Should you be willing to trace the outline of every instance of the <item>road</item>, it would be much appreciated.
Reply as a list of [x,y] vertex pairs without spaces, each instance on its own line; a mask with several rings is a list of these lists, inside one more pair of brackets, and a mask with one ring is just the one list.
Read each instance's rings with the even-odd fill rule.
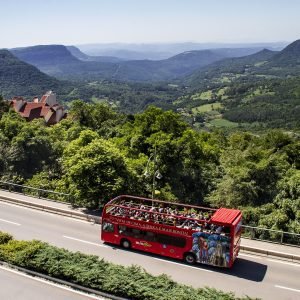
[[232,270],[201,266],[188,266],[178,261],[164,259],[160,257],[137,252],[129,251],[103,244],[100,240],[100,226],[83,221],[60,216],[6,203],[0,201],[0,230],[13,234],[16,239],[23,239],[27,240],[38,239],[49,242],[51,244],[74,251],[81,251],[85,253],[98,255],[109,261],[124,265],[136,264],[141,266],[154,275],[165,273],[178,282],[197,287],[207,286],[226,291],[232,291],[238,296],[259,297],[263,299],[300,299],[300,264],[283,261],[241,253]]
[[63,300],[68,299],[77,300],[104,299],[104,298],[87,295],[78,291],[75,291],[65,286],[57,285],[39,278],[32,277],[14,270],[0,266],[0,298],[8,300],[25,300],[23,299],[38,300],[42,299],[45,300]]

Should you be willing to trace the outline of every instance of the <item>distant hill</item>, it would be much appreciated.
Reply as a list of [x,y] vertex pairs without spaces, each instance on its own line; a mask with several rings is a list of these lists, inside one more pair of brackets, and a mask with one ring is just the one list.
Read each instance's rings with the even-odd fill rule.
[[270,60],[270,64],[273,66],[279,66],[283,67],[288,65],[289,66],[300,66],[300,40],[297,40],[290,44],[281,51]]
[[11,51],[20,59],[37,67],[46,74],[60,78],[82,80],[100,80],[105,79],[109,80],[130,81],[159,81],[168,80],[186,75],[198,68],[200,68],[215,61],[222,59],[222,55],[209,50],[202,50],[185,52],[167,59],[158,61],[142,60],[112,62],[104,61],[110,59],[104,58],[101,60],[98,56],[96,61],[91,61],[91,57],[81,52],[74,47],[70,48],[60,45],[51,45],[47,46],[36,46],[24,48],[12,49]]
[[259,52],[266,49],[267,50],[272,50],[262,47],[255,47],[251,48],[227,48],[211,49],[213,52],[227,58],[232,58],[248,56]]
[[77,63],[78,59],[71,54],[65,46],[61,45],[41,45],[37,46],[11,49],[10,52],[12,53],[20,59],[26,62],[39,67],[39,68],[53,65],[64,64],[68,64]]
[[73,56],[66,46],[60,45],[45,45],[41,46],[37,46],[13,49],[10,51],[20,59],[37,67],[38,69],[47,74],[53,76],[63,79],[80,79],[84,80],[91,79],[99,79],[110,78],[117,67],[115,64],[107,62],[101,62],[83,61]]
[[[251,53],[257,49],[256,47],[246,49],[236,48],[226,48],[220,49],[187,51],[163,60],[140,60],[118,61],[118,59],[113,57],[93,57],[81,52],[77,47],[58,45],[38,46],[14,49],[12,51],[17,57],[37,67],[47,74],[61,79],[86,81],[109,80],[140,82],[169,81],[178,79],[180,82],[182,77],[188,76],[186,83],[197,88],[198,83],[204,79],[218,78],[222,78],[224,74],[233,74],[241,76],[246,76],[250,74],[278,76],[297,73],[297,58],[297,41],[280,52],[273,51],[265,49],[251,55],[241,56],[246,53]],[[284,63],[285,61],[289,61],[290,66],[288,69]],[[237,56],[239,57],[229,58],[232,56]]]
[[116,63],[124,60],[122,59],[117,57],[109,56],[91,56],[86,54],[81,51],[77,47],[73,46],[65,46],[72,55],[80,60],[85,61],[92,61],[105,62],[109,62]]
[[280,51],[273,51],[266,49],[254,54],[237,58],[230,58],[219,61],[198,70],[185,78],[185,83],[194,88],[203,88],[204,81],[211,82],[231,81],[239,78],[252,76],[270,78],[284,78],[288,76],[300,76],[300,39],[290,44]]
[[178,42],[176,43],[116,43],[86,44],[77,46],[80,50],[89,55],[98,56],[112,56],[121,58],[127,60],[163,60],[184,52],[196,50],[207,50],[207,49],[219,51],[225,50],[229,55],[222,53],[220,54],[226,57],[238,57],[252,54],[266,48],[272,50],[282,50],[289,42],[265,43],[208,43],[186,42],[182,43]]
[[185,78],[185,83],[193,87],[198,88],[204,84],[204,80],[209,81],[213,80],[214,81],[230,80],[231,77],[241,76],[245,76],[247,74],[255,73],[255,69],[258,69],[258,67],[268,62],[277,52],[265,49],[257,53],[246,56],[235,58],[227,58],[209,65],[204,68],[198,70],[193,73]]
[[170,80],[181,77],[192,72],[193,70],[198,69],[211,63],[218,60],[222,59],[223,57],[208,50],[201,50],[197,51],[190,51],[179,54],[168,59],[158,61],[144,60],[129,61],[121,62],[117,70],[114,75],[114,79],[120,80],[137,81],[159,81]]
[[0,50],[0,93],[6,98],[10,98],[17,95],[29,97],[39,96],[43,94],[48,90],[54,90],[59,93],[62,94],[68,93],[72,88],[65,83],[60,82],[60,81],[45,74],[40,71],[35,67],[24,62],[20,60],[13,55],[7,50]]

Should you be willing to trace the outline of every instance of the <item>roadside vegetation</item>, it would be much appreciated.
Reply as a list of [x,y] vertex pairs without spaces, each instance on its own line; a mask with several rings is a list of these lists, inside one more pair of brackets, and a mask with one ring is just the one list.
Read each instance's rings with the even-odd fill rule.
[[189,300],[214,299],[219,300],[252,299],[248,297],[242,298],[235,297],[234,293],[225,293],[212,288],[195,288],[177,283],[166,275],[153,276],[138,266],[125,267],[107,262],[97,256],[88,255],[78,252],[74,253],[65,249],[59,248],[37,240],[29,241],[22,241],[14,240],[12,236],[6,233],[0,232],[0,260],[21,267],[86,287],[114,295],[136,300],[161,300],[168,299]]
[[222,206],[242,209],[244,213],[244,224],[291,232],[300,233],[300,138],[296,133],[272,129],[260,134],[238,131],[227,134],[220,130],[209,132],[195,130],[176,113],[151,106],[142,113],[131,115],[119,113],[103,103],[88,104],[78,100],[72,103],[68,118],[54,126],[48,127],[40,120],[27,122],[14,112],[8,109],[6,103],[2,101],[0,112],[0,180],[71,194],[76,205],[92,208],[102,207],[111,198],[120,194],[130,194],[150,197],[152,192],[152,176],[145,176],[145,171],[152,175],[158,168],[163,177],[155,181],[156,198],[164,200],[216,207]]

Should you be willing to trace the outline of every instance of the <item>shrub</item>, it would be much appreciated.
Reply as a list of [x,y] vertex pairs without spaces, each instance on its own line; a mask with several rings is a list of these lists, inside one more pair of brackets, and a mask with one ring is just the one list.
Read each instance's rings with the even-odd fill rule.
[[1,232],[0,230],[0,245],[8,243],[9,241],[13,239],[12,235],[11,235],[7,233]]
[[0,245],[0,259],[38,272],[101,291],[114,295],[121,296],[135,300],[200,300],[204,299],[231,300],[238,299],[231,293],[224,293],[214,289],[206,288],[196,289],[185,285],[179,284],[165,275],[155,276],[148,273],[140,267],[136,266],[125,267],[107,262],[96,256],[88,255],[78,252],[74,253],[36,240],[30,241],[21,241],[13,240],[10,235],[1,233],[2,240],[7,242]]

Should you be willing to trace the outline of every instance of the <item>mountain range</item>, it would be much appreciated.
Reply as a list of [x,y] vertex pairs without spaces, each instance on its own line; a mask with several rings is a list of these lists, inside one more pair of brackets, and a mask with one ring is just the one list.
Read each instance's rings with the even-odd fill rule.
[[[235,49],[235,55],[230,56],[235,57],[252,54],[266,48],[272,50],[282,50],[289,42],[265,43],[206,43],[186,42],[182,43],[178,42],[179,43],[148,43],[144,44],[124,43],[87,44],[77,45],[80,50],[89,55],[98,56],[112,56],[121,58],[125,60],[163,60],[187,51],[198,50],[204,50],[211,49],[215,50],[220,49]],[[240,49],[242,51],[238,53]]]
[[229,81],[245,77],[249,78],[249,76],[269,78],[284,78],[288,76],[300,76],[300,40],[296,40],[280,51],[273,51],[266,49],[254,54],[242,57],[225,59],[206,66],[205,67],[194,72],[185,78],[185,83],[197,89],[208,81],[212,82]]
[[193,71],[225,57],[221,52],[217,53],[210,50],[188,51],[164,60],[156,61],[149,60],[117,61],[117,58],[99,57],[92,57],[84,54],[78,49],[74,47],[68,48],[62,45],[51,45],[47,46],[36,46],[23,48],[11,49],[11,52],[20,59],[39,68],[44,73],[59,78],[79,80],[83,78],[91,80],[101,80],[103,79],[125,81],[159,81],[168,80],[184,76]]
[[109,80],[128,81],[139,82],[172,80],[186,76],[215,62],[231,57],[239,57],[257,52],[259,48],[224,48],[216,49],[187,51],[163,60],[129,60],[125,61],[120,58],[111,56],[92,56],[84,53],[74,46],[52,45],[42,45],[30,47],[10,49],[12,53],[22,60],[37,67],[43,72],[47,74],[61,79],[80,80],[83,78],[86,80],[101,80],[105,79]]
[[[300,74],[300,40],[296,40],[280,51],[275,51],[264,49],[256,53],[240,57],[226,57],[242,51],[241,49],[219,49],[187,51],[163,60],[157,61],[145,60],[123,61],[113,57],[96,57],[83,53],[75,47],[58,45],[44,46],[37,46],[7,50],[0,50],[0,94],[7,98],[18,95],[31,96],[42,95],[47,90],[52,89],[65,101],[81,98],[85,100],[98,99],[105,99],[118,105],[126,105],[127,111],[136,111],[135,106],[142,108],[151,103],[167,108],[171,108],[173,101],[182,95],[199,91],[200,93],[210,90],[217,95],[218,89],[225,87],[230,90],[235,89],[234,86],[242,86],[243,91],[248,88],[249,92],[245,97],[252,98],[251,93],[264,93],[264,86],[274,79],[283,81],[273,81],[268,90],[269,96],[273,93],[274,84],[280,84],[286,92],[291,85],[298,94],[297,79]],[[188,105],[202,105],[193,99],[188,97]],[[68,81],[62,81],[56,78],[77,79],[76,83]],[[292,81],[285,81],[290,78],[296,78]],[[260,101],[258,96],[256,101]]]

